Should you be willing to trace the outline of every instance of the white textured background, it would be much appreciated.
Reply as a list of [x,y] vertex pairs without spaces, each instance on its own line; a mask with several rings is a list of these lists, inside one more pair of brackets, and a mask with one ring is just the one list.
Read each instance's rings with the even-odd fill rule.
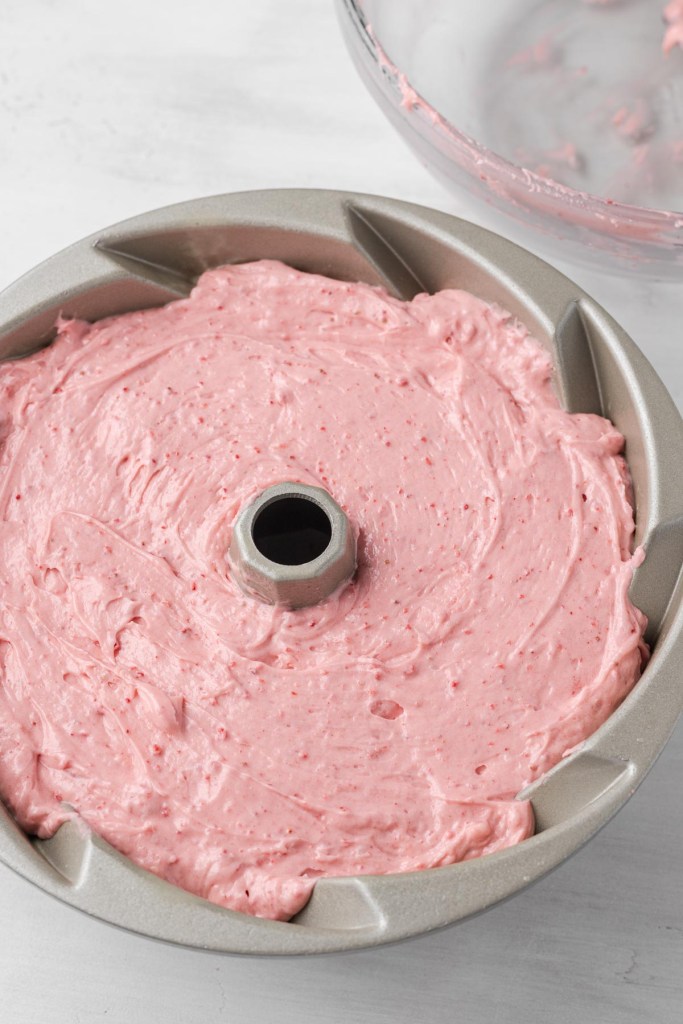
[[[0,0],[0,288],[64,245],[107,224],[160,205],[215,192],[278,186],[332,187],[387,194],[467,215],[466,199],[456,204],[411,156],[367,96],[344,52],[330,0],[165,0],[119,0],[107,5],[84,0]],[[479,918],[442,933],[385,950],[306,960],[251,960],[230,958],[167,947],[107,927],[49,899],[4,868],[0,869],[0,1024],[195,1024],[311,1021],[317,1024],[470,1024],[678,1024],[683,1018],[683,734],[680,727],[652,774],[619,816],[576,857],[534,888]],[[683,406],[683,285],[612,279],[579,269],[565,268],[629,329]]]

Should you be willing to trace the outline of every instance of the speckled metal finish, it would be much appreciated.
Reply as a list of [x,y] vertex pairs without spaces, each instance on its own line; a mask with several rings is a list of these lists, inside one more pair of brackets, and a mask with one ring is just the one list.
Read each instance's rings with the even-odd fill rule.
[[[354,574],[356,567],[356,546],[354,536],[345,513],[324,489],[298,483],[284,482],[268,488],[240,513],[234,526],[229,555],[230,568],[243,590],[269,604],[279,604],[293,609],[317,604],[329,596]],[[255,542],[253,533],[255,524],[263,511],[285,498],[306,499],[322,509],[330,525],[330,537],[327,546],[316,558],[297,564],[283,564],[264,556]]]
[[646,545],[647,557],[634,578],[630,594],[649,617],[648,637],[654,653],[641,680],[616,713],[583,746],[525,792],[534,807],[538,832],[524,843],[485,858],[418,873],[319,880],[309,903],[289,924],[259,920],[214,906],[138,869],[76,821],[63,826],[50,841],[28,839],[0,807],[0,859],[42,889],[95,916],[146,935],[199,948],[251,954],[301,954],[353,949],[395,941],[451,924],[519,891],[566,859],[602,827],[635,790],[665,744],[683,706],[683,487],[683,425],[677,410],[648,362],[615,322],[576,285],[537,258],[493,234],[436,211],[373,196],[300,190],[246,193],[202,199],[139,216],[82,241],[42,264],[0,295],[0,358],[18,356],[50,341],[58,312],[90,319],[159,304],[188,293],[196,277],[207,267],[265,257],[281,259],[297,268],[382,285],[402,297],[457,286],[502,305],[521,318],[554,355],[558,393],[569,410],[599,412],[611,418],[627,439],[626,453],[634,481],[638,541]]

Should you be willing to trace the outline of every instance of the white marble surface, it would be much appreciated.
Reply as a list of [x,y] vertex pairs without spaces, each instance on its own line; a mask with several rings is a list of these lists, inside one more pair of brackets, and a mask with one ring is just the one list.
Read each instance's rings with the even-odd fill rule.
[[[0,287],[72,240],[140,211],[198,195],[249,188],[285,186],[339,187],[394,195],[467,215],[467,202],[456,204],[411,156],[366,95],[343,49],[328,0],[196,0],[192,3],[121,0],[107,6],[82,0],[3,0],[0,11]],[[301,1021],[391,1024],[458,1022],[557,1024],[671,1024],[683,1018],[683,731],[680,727],[643,787],[616,819],[575,858],[527,893],[457,928],[397,947],[328,958],[282,961],[237,959],[167,947],[115,930],[51,900],[5,869],[0,869],[0,1020],[9,1024],[119,1024]],[[626,325],[683,406],[682,287],[606,278],[578,269],[572,273]]]

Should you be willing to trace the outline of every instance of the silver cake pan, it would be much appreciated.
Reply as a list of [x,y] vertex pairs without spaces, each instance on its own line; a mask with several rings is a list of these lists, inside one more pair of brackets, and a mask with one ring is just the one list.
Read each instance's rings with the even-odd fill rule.
[[454,923],[516,893],[566,859],[606,823],[634,791],[662,749],[683,707],[683,486],[683,423],[665,388],[639,350],[605,311],[571,281],[521,248],[470,224],[425,208],[373,196],[307,190],[242,193],[198,200],[144,214],[85,239],[40,265],[0,295],[0,358],[17,357],[50,342],[58,313],[90,319],[161,304],[188,293],[200,272],[215,265],[267,257],[334,277],[382,284],[402,298],[447,287],[464,288],[516,314],[554,354],[557,391],[568,410],[606,414],[627,438],[626,454],[634,481],[638,542],[646,544],[647,556],[631,584],[632,600],[647,614],[653,655],[640,681],[621,706],[581,748],[527,790],[536,816],[537,834],[517,846],[480,859],[416,873],[320,879],[307,906],[289,923],[260,920],[221,908],[174,887],[135,866],[75,820],[61,827],[54,837],[42,842],[26,836],[0,806],[0,858],[18,873],[52,895],[100,919],[152,937],[188,946],[244,954],[301,954],[346,950],[399,940]]

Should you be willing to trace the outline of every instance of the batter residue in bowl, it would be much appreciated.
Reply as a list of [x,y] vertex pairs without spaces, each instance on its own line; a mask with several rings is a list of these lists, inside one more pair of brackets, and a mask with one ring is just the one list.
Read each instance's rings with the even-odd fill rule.
[[[61,322],[56,342],[38,355],[0,367],[2,406],[0,565],[0,793],[26,831],[49,837],[73,812],[132,860],[177,885],[230,908],[284,920],[304,905],[318,876],[422,869],[486,854],[519,842],[533,831],[531,807],[514,796],[601,724],[632,688],[641,668],[643,617],[628,601],[633,523],[620,433],[602,417],[564,413],[551,389],[551,358],[517,321],[468,294],[452,290],[402,303],[378,288],[329,280],[267,261],[209,271],[188,300],[95,323]],[[324,486],[344,508],[360,539],[356,580],[321,606],[291,612],[248,598],[230,577],[226,553],[238,511],[268,485],[285,479]]]

